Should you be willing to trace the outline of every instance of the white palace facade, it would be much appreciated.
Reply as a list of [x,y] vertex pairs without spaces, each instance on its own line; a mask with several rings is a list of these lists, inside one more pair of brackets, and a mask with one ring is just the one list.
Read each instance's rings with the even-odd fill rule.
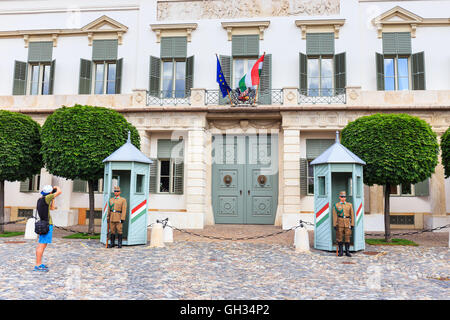
[[[302,0],[95,0],[88,1],[48,0],[24,1],[0,1],[0,108],[27,114],[43,126],[47,116],[62,106],[81,104],[107,107],[118,111],[139,130],[141,141],[141,151],[154,161],[151,170],[149,205],[149,223],[168,216],[173,225],[183,228],[197,228],[220,223],[249,224],[269,224],[290,228],[301,220],[314,221],[314,179],[310,162],[334,142],[336,134],[350,122],[362,116],[378,113],[404,113],[420,117],[429,123],[439,138],[450,125],[450,1]],[[450,179],[446,179],[440,162],[430,179],[415,185],[395,186],[391,189],[391,223],[393,228],[419,229],[447,224],[450,211]],[[43,168],[39,174],[24,182],[6,182],[6,221],[31,215],[43,184],[61,185],[62,191],[53,220],[60,226],[85,224],[88,205],[87,183],[53,176]],[[216,76],[217,53],[225,76],[232,89],[236,88],[240,79],[260,56],[265,56],[255,104],[236,103],[230,106],[230,98],[220,96]],[[365,231],[383,231],[383,186],[364,186]],[[95,209],[101,213],[103,188],[101,179],[96,186]]]

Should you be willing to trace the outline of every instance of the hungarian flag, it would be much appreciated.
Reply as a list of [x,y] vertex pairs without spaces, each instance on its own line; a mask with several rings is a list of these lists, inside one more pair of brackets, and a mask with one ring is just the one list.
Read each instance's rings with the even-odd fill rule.
[[246,90],[251,87],[253,87],[257,85],[259,85],[260,80],[260,76],[262,69],[265,54],[264,52],[263,56],[258,59],[255,63],[251,70],[251,72],[249,72],[243,76],[239,82],[239,87],[241,91],[242,92]]

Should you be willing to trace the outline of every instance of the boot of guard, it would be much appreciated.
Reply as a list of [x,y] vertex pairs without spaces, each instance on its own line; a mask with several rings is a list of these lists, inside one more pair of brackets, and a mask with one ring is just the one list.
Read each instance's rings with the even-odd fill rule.
[[108,248],[113,248],[115,245],[115,234],[111,234],[110,237],[110,245],[109,243]]
[[338,252],[338,256],[343,256],[343,243],[341,242],[338,243],[338,249],[339,247]]
[[120,234],[118,236],[118,248],[122,248],[122,242],[123,236],[124,235]]
[[351,255],[349,251],[350,243],[345,243],[345,254],[347,257],[351,257]]

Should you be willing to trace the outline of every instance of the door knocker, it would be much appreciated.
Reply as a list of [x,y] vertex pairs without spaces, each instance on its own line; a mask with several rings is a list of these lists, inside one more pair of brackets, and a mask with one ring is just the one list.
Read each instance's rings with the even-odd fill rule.
[[223,179],[224,183],[228,186],[230,185],[232,181],[232,177],[229,175],[225,175]]
[[267,180],[267,177],[264,175],[259,175],[257,179],[258,183],[262,186],[266,184]]

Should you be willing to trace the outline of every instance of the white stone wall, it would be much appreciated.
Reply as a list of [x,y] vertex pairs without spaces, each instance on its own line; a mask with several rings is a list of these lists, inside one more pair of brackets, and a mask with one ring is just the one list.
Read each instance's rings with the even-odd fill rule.
[[[161,23],[193,22],[198,24],[197,30],[192,31],[192,38],[187,47],[187,54],[195,56],[194,87],[216,89],[215,74],[216,61],[215,54],[231,55],[231,41],[228,41],[227,32],[222,26],[223,19],[210,19],[194,21],[157,21],[156,16],[156,1],[135,1],[131,3],[127,1],[91,1],[78,6],[79,12],[75,14],[70,10],[75,6],[69,0],[61,1],[2,1],[0,8],[0,31],[81,27],[104,15],[110,17],[127,26],[128,30],[123,36],[123,44],[118,47],[118,57],[124,59],[122,86],[122,93],[131,93],[134,88],[148,88],[149,62],[150,55],[160,56],[160,43],[156,43],[156,33],[150,29],[150,24]],[[264,32],[264,39],[260,41],[260,53],[266,52],[272,54],[272,88],[298,87],[299,52],[306,52],[306,40],[301,38],[301,30],[293,23],[298,19],[345,19],[344,25],[340,28],[339,38],[335,40],[335,53],[346,52],[347,58],[347,86],[361,86],[363,90],[376,90],[375,52],[382,52],[382,39],[377,38],[377,29],[372,23],[372,19],[397,5],[393,2],[360,2],[356,0],[341,1],[340,14],[327,16],[298,16],[268,17],[260,20],[270,21],[270,25]],[[427,90],[444,90],[450,88],[450,74],[441,70],[450,70],[450,63],[448,45],[442,40],[450,38],[450,26],[417,26],[416,37],[412,39],[412,52],[425,51],[426,79]],[[86,35],[78,36],[58,36],[57,46],[53,48],[53,57],[57,62],[55,81],[55,94],[76,94],[78,90],[79,62],[81,58],[90,59],[92,55],[92,47],[88,45],[88,39]],[[12,91],[14,60],[27,61],[27,51],[22,38],[0,38],[1,47],[9,50],[0,50],[0,68],[5,76],[0,79],[0,95],[10,95]],[[450,11],[450,1],[403,1],[398,5],[424,18],[446,18],[445,13]],[[255,19],[235,18],[226,21],[247,21]]]

